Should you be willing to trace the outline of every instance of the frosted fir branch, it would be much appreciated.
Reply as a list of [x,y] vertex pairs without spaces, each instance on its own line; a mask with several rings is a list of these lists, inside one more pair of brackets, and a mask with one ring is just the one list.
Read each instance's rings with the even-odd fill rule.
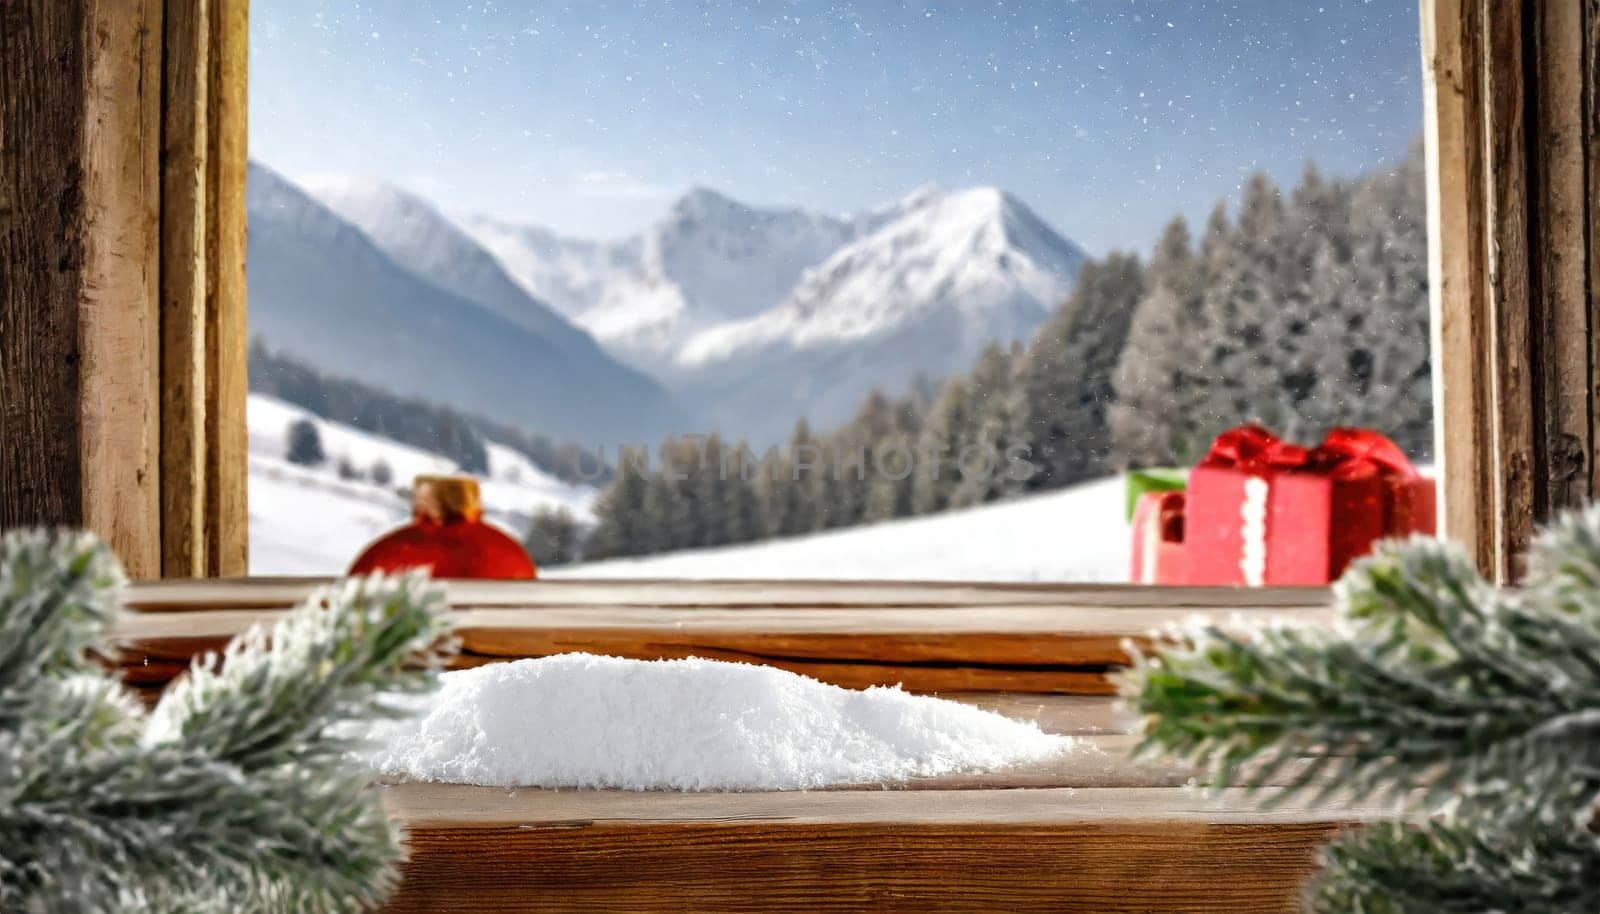
[[[0,540],[0,632],[14,638],[0,646],[0,707],[8,715],[0,720],[0,910],[63,912],[356,912],[378,905],[394,887],[403,850],[397,828],[384,813],[367,771],[347,768],[348,741],[334,732],[359,730],[361,721],[394,711],[385,696],[427,689],[452,645],[441,595],[422,577],[362,579],[320,591],[268,631],[258,630],[230,645],[221,657],[203,658],[151,716],[111,676],[87,661],[87,650],[104,651],[104,632],[117,610],[121,573],[105,548],[88,537],[13,533]],[[6,651],[18,643],[32,644],[32,652]]]
[[105,546],[92,536],[63,531],[19,530],[0,535],[0,728],[12,724],[25,706],[29,695],[47,686],[43,680],[92,668],[87,652],[93,647],[109,652],[101,636],[120,610],[116,596],[126,580],[115,558]]
[[1540,538],[1531,556],[1529,581],[1521,592],[1501,592],[1483,580],[1458,548],[1432,541],[1386,544],[1351,569],[1334,590],[1339,622],[1332,630],[1277,626],[1248,629],[1202,626],[1136,662],[1125,683],[1144,717],[1143,753],[1183,757],[1210,773],[1218,785],[1280,786],[1276,800],[1298,795],[1396,801],[1414,822],[1370,828],[1335,845],[1313,899],[1317,910],[1369,912],[1454,911],[1561,911],[1600,908],[1600,577],[1600,508],[1560,520]]
[[269,630],[256,627],[232,641],[221,655],[209,654],[196,660],[187,676],[170,687],[153,713],[146,742],[173,740],[207,750],[248,770],[309,758],[308,753],[338,757],[352,748],[349,740],[337,736],[341,723],[402,713],[396,697],[433,687],[431,677],[403,675],[407,665],[430,671],[439,669],[456,646],[447,639],[448,623],[443,594],[420,573],[392,578],[376,575],[321,589]]

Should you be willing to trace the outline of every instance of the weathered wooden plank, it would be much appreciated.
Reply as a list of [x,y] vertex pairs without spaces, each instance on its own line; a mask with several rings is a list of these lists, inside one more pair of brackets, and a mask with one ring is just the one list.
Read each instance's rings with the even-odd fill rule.
[[1370,810],[1310,810],[1292,805],[1268,813],[1250,810],[1235,793],[1212,799],[1182,788],[1111,788],[714,794],[518,790],[407,784],[386,788],[388,806],[409,826],[413,855],[390,911],[478,910],[911,911],[951,910],[1064,911],[1292,911],[1298,887],[1313,869],[1316,849],[1343,824],[1372,816]]
[[1424,131],[1428,177],[1429,278],[1433,339],[1436,456],[1441,480],[1441,532],[1466,548],[1481,570],[1491,574],[1497,566],[1497,504],[1493,482],[1496,471],[1491,409],[1493,385],[1487,298],[1481,55],[1479,51],[1482,9],[1480,0],[1421,0],[1421,30],[1424,88]]
[[1541,514],[1582,506],[1591,496],[1588,459],[1593,450],[1591,419],[1593,392],[1589,384],[1592,317],[1588,299],[1588,197],[1585,172],[1583,43],[1585,39],[1582,4],[1564,0],[1537,0],[1532,6],[1530,71],[1536,87],[1533,132],[1539,139],[1530,148],[1530,178],[1534,216],[1530,233],[1533,322],[1532,336],[1541,342],[1533,368],[1535,385],[1543,401],[1535,443],[1539,451]]
[[[1584,202],[1587,264],[1585,295],[1587,299],[1586,311],[1591,341],[1595,328],[1600,328],[1600,0],[1582,0],[1582,46],[1580,58],[1580,78],[1582,86],[1582,146],[1586,177]],[[1600,358],[1591,348],[1588,375],[1588,389],[1591,393],[1590,422],[1590,449],[1586,455],[1588,459],[1589,489],[1592,495],[1600,493],[1600,460],[1594,452],[1600,433],[1595,413],[1600,411]]]
[[159,295],[161,72],[162,10],[160,0],[104,0],[86,4],[89,48],[84,137],[83,224],[83,275],[80,293],[79,344],[82,357],[80,399],[83,501],[81,525],[105,537],[133,578],[160,575],[159,426]]
[[[757,663],[787,669],[846,687],[901,684],[914,691],[1009,691],[1107,694],[1113,689],[1107,672],[1127,662],[1126,641],[1146,642],[1153,633],[1190,621],[1192,609],[1099,609],[1001,604],[933,609],[896,607],[816,608],[533,606],[517,609],[462,609],[455,612],[456,634],[463,648],[457,666],[578,651],[645,659],[695,656]],[[127,615],[113,631],[133,681],[154,685],[177,673],[193,654],[218,648],[253,624],[271,625],[285,610],[218,610],[209,612],[151,611]],[[1264,607],[1220,615],[1243,619],[1323,622],[1329,618],[1327,609]]]
[[25,0],[0,4],[0,529],[23,525],[77,524],[82,515],[79,318],[85,246],[81,218],[84,190],[83,162],[77,151],[83,148],[86,57],[84,7],[55,0]]
[[205,577],[209,566],[205,534],[207,426],[206,393],[207,317],[207,245],[208,127],[207,112],[209,17],[209,0],[167,0],[165,23],[164,129],[162,146],[161,337],[161,418],[162,576],[169,578]]
[[212,576],[236,576],[248,573],[248,444],[246,422],[248,326],[246,308],[246,193],[248,120],[248,0],[227,0],[214,6],[209,17],[208,63],[207,246],[205,259],[207,286],[206,409],[206,509],[207,573]]
[[[1236,609],[1321,607],[1329,601],[1327,588],[1253,588],[1138,587],[1126,585],[794,580],[768,581],[637,580],[631,581],[565,579],[533,582],[441,580],[447,599],[457,607],[743,607],[799,609],[867,607],[939,608],[1008,605],[1070,606],[1091,609],[1154,608],[1175,611],[1225,612]],[[279,608],[294,605],[318,587],[328,583],[328,579],[259,577],[243,581],[169,581],[136,583],[127,594],[125,604],[136,611],[170,611]]]

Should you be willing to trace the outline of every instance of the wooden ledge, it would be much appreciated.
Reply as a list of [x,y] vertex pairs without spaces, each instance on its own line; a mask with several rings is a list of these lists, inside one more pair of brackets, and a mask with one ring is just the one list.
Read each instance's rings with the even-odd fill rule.
[[[460,666],[577,651],[643,659],[697,657],[758,663],[798,672],[846,687],[901,684],[914,691],[1009,691],[1073,694],[1109,694],[1108,673],[1128,661],[1124,644],[1202,614],[1215,618],[1284,619],[1314,623],[1328,618],[1323,589],[1116,588],[1111,586],[786,582],[446,582],[462,645]],[[116,628],[131,683],[156,686],[179,674],[194,654],[219,647],[252,624],[269,624],[321,582],[269,580],[148,584],[133,587],[127,604],[137,611]]]
[[387,788],[387,804],[410,828],[413,855],[390,911],[821,911],[1278,912],[1294,911],[1298,888],[1314,868],[1317,851],[1340,827],[1377,815],[1373,810],[1250,809],[1233,793],[1211,798],[1185,788],[1118,788],[714,794],[516,790],[408,783]]

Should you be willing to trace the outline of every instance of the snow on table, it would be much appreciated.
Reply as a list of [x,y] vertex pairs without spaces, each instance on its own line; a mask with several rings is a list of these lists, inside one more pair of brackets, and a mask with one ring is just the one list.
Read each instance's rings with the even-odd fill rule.
[[441,692],[424,699],[425,716],[379,728],[374,764],[383,774],[413,779],[498,786],[708,790],[780,790],[893,781],[967,771],[985,771],[1049,758],[1070,748],[1071,738],[1045,734],[1038,726],[964,704],[906,693],[898,688],[845,689],[770,667],[698,659],[645,661],[581,654],[565,654],[444,673]]

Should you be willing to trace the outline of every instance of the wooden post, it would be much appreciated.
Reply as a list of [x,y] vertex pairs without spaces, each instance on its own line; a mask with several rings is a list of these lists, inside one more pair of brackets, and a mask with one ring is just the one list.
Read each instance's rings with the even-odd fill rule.
[[39,525],[86,527],[106,537],[133,577],[241,574],[246,571],[244,318],[245,14],[243,2],[199,0],[26,0],[0,3],[0,527]]
[[1597,4],[1594,0],[1424,0],[1422,6],[1430,207],[1430,273],[1434,312],[1438,447],[1444,485],[1444,533],[1466,544],[1485,572],[1502,581],[1514,580],[1536,523],[1593,499],[1596,489],[1594,413],[1599,369],[1593,344],[1597,325],[1594,302],[1595,136],[1595,51]]
[[0,139],[5,152],[0,196],[0,353],[0,525],[53,524],[91,527],[107,539],[133,576],[150,577],[160,572],[157,368],[160,189],[157,174],[160,109],[161,6],[158,0],[109,0],[90,3],[33,0],[0,4]]
[[210,79],[206,273],[208,336],[206,356],[207,422],[206,504],[207,576],[242,576],[248,572],[248,470],[247,403],[246,222],[248,39],[248,0],[222,0],[213,3],[207,56]]

